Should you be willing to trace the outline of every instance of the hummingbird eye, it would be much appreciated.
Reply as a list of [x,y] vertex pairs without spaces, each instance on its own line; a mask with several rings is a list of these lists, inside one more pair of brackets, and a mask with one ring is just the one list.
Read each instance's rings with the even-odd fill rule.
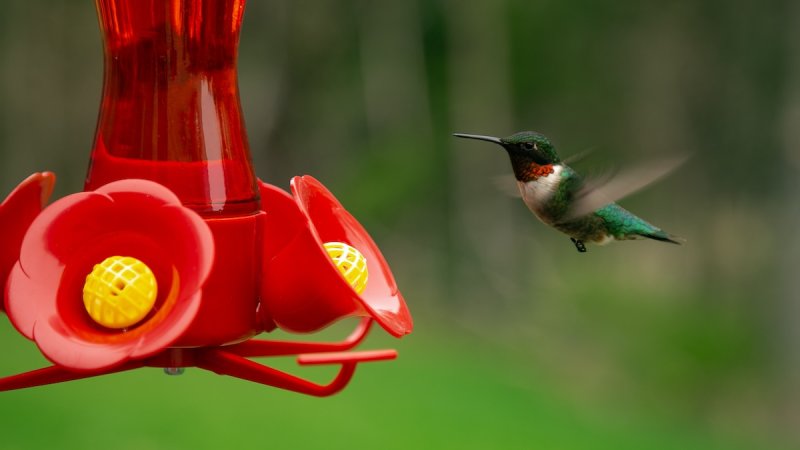
[[522,144],[523,148],[527,150],[532,150],[536,147],[534,143],[528,142],[526,142]]

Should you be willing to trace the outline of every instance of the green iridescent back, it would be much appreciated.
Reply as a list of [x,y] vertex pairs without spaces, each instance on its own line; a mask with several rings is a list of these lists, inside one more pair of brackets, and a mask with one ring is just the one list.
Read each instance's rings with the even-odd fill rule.
[[635,215],[615,203],[611,203],[597,210],[594,214],[604,220],[608,233],[618,239],[628,239],[635,238],[639,236],[668,238],[668,235],[658,228]]

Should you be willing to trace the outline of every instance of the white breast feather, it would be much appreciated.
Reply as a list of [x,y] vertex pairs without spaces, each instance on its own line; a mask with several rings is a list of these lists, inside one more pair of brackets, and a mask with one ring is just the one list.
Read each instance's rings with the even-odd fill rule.
[[553,173],[529,182],[524,182],[518,181],[518,186],[523,199],[528,208],[540,218],[539,211],[542,205],[546,203],[552,196],[556,190],[561,179],[562,165],[555,165],[553,168]]

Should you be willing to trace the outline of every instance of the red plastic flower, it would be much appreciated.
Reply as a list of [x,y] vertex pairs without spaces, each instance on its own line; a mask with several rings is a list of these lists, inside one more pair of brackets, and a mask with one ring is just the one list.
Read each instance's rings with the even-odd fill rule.
[[55,181],[54,174],[47,172],[33,174],[17,186],[0,205],[0,312],[4,307],[4,286],[9,273],[14,263],[18,260],[23,238],[27,229],[46,204],[52,192]]
[[[172,192],[157,183],[141,180],[124,180],[108,184],[95,191],[74,194],[53,203],[35,219],[24,238],[18,263],[13,268],[7,286],[7,312],[13,324],[23,335],[35,341],[44,355],[56,364],[75,371],[98,371],[110,368],[131,359],[139,359],[155,354],[177,340],[192,322],[201,303],[201,289],[212,267],[214,255],[213,237],[206,223],[194,212],[184,207]],[[137,258],[150,268],[158,282],[158,294],[153,307],[145,318],[126,329],[107,328],[94,321],[83,304],[83,287],[95,265],[114,255]]]
[[[388,265],[373,240],[358,222],[319,181],[309,176],[294,177],[291,183],[293,197],[277,187],[264,183],[260,183],[263,210],[268,214],[265,223],[261,313],[266,323],[271,322],[288,331],[301,332],[315,331],[345,316],[370,316],[391,334],[398,337],[410,333],[413,327],[412,318],[400,293]],[[359,294],[343,277],[325,249],[324,243],[344,243],[358,250],[366,260],[369,277],[363,292]]]

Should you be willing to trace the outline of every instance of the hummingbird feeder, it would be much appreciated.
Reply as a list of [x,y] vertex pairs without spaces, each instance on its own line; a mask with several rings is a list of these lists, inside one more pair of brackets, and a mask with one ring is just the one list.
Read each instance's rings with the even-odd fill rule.
[[[333,395],[348,384],[358,363],[396,358],[395,350],[350,351],[363,341],[374,321],[396,338],[412,331],[412,319],[383,255],[364,229],[320,182],[307,175],[291,179],[291,194],[254,177],[238,94],[236,60],[244,0],[96,0],[105,53],[104,83],[97,129],[84,190],[47,204],[56,178],[49,172],[36,173],[24,181],[0,205],[0,278],[5,284],[0,303],[16,330],[36,344],[52,366],[0,379],[0,391],[20,389],[147,367],[160,367],[175,374],[187,367],[196,367],[284,389],[317,396]],[[353,333],[341,342],[298,342],[258,339],[254,336],[277,328],[294,333],[313,333],[344,317],[361,317]],[[300,365],[339,364],[339,374],[324,386],[256,362],[249,358],[296,355]]]

